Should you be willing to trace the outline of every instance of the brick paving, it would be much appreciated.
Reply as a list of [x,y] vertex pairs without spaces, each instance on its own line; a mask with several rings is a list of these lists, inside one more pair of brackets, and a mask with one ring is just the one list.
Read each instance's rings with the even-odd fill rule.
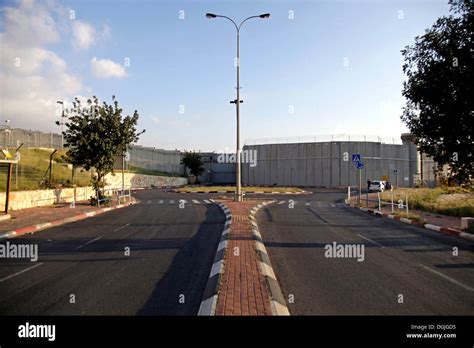
[[[216,315],[228,315],[257,316],[272,315],[270,301],[270,296],[264,280],[260,273],[258,263],[259,259],[255,247],[255,241],[253,237],[251,226],[248,217],[250,209],[258,204],[258,201],[247,201],[245,202],[226,202],[227,207],[231,210],[233,218],[230,231],[230,236],[226,254],[224,273],[220,288],[216,312]],[[234,251],[237,246],[239,254],[235,256]]]
[[76,202],[75,208],[70,208],[70,203],[62,204],[57,204],[49,206],[31,208],[13,211],[10,211],[11,219],[0,221],[0,232],[5,232],[22,228],[37,224],[40,224],[68,218],[87,212],[97,211],[100,209],[95,206],[91,206],[87,200],[82,202]]

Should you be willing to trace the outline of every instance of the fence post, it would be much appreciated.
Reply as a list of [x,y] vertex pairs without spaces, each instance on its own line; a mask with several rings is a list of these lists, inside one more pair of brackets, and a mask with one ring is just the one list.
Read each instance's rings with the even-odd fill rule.
[[393,191],[391,194],[391,212],[393,215],[394,211],[394,204],[393,195]]
[[408,200],[408,196],[406,193],[406,206],[407,220],[409,217],[409,213]]

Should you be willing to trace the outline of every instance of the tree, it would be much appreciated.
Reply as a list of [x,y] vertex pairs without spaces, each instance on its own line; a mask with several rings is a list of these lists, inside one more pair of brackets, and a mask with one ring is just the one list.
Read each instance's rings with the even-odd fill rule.
[[199,153],[186,151],[182,159],[181,164],[183,164],[190,170],[191,174],[197,177],[199,177],[204,171],[203,163],[201,159],[201,155]]
[[406,97],[407,103],[403,110],[402,119],[415,137],[419,149],[433,158],[438,164],[438,171],[445,165],[449,165],[451,177],[460,183],[469,183],[474,174],[473,156],[474,144],[473,140],[474,130],[474,89],[474,61],[472,53],[473,45],[474,19],[473,14],[474,6],[472,2],[449,0],[451,15],[438,18],[432,27],[426,30],[424,35],[416,37],[414,45],[406,47],[401,51],[405,60],[403,71],[407,76],[407,81],[404,81],[402,94]]
[[66,147],[69,147],[65,157],[72,165],[82,167],[87,170],[95,168],[98,177],[92,179],[92,183],[95,188],[100,188],[105,186],[104,179],[105,175],[113,171],[114,159],[115,155],[122,155],[128,145],[137,141],[139,137],[144,131],[137,133],[136,128],[139,116],[136,109],[132,116],[122,117],[122,109],[119,107],[114,95],[112,98],[113,105],[105,102],[100,106],[98,99],[95,95],[92,99],[87,100],[87,106],[82,106],[81,102],[77,97],[73,103],[73,108],[68,113],[66,125],[66,129],[63,133]]

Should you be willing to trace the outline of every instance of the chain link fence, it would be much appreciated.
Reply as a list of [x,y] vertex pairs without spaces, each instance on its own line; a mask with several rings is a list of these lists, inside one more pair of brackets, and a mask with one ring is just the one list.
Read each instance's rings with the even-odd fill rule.
[[[91,173],[78,168],[73,169],[72,165],[66,162],[63,158],[65,151],[59,150],[53,155],[53,149],[23,147],[19,150],[20,158],[17,164],[13,164],[11,182],[11,191],[32,190],[51,188],[59,188],[87,186],[90,185]],[[5,192],[8,174],[8,164],[0,164],[0,192]],[[15,157],[15,147],[8,147],[9,152]]]

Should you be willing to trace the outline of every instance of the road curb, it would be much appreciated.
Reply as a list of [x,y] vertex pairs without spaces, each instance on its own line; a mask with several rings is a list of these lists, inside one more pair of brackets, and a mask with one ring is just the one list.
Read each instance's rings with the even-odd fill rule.
[[252,229],[253,236],[255,240],[255,245],[256,251],[260,259],[259,266],[260,272],[264,279],[270,294],[270,301],[272,310],[272,314],[280,316],[285,315],[290,315],[289,311],[282,292],[274,272],[260,232],[257,224],[255,215],[261,208],[269,204],[274,203],[274,201],[267,201],[259,204],[250,210],[249,214],[249,218]]
[[45,223],[32,225],[30,226],[19,228],[15,230],[0,233],[0,240],[5,239],[12,238],[27,234],[32,234],[42,230],[72,222],[82,220],[88,218],[110,211],[117,209],[123,208],[134,204],[134,202],[127,204],[123,204],[112,207],[100,208],[99,210],[82,213],[75,216],[49,222]]
[[[377,216],[383,217],[402,222],[403,223],[414,225],[418,227],[426,229],[446,235],[452,236],[460,238],[474,242],[474,235],[469,233],[464,232],[456,229],[444,227],[426,223],[427,224],[420,223],[413,220],[393,215],[394,214],[387,214],[376,210],[365,208],[359,207],[359,211],[360,210],[369,214]],[[357,209],[357,207],[348,206]]]
[[206,287],[203,296],[198,313],[198,316],[213,316],[215,315],[218,299],[220,286],[224,270],[224,265],[225,257],[227,252],[228,238],[232,221],[232,215],[227,206],[223,203],[217,203],[224,213],[226,217],[226,219],[219,243],[216,252],[211,269]]

